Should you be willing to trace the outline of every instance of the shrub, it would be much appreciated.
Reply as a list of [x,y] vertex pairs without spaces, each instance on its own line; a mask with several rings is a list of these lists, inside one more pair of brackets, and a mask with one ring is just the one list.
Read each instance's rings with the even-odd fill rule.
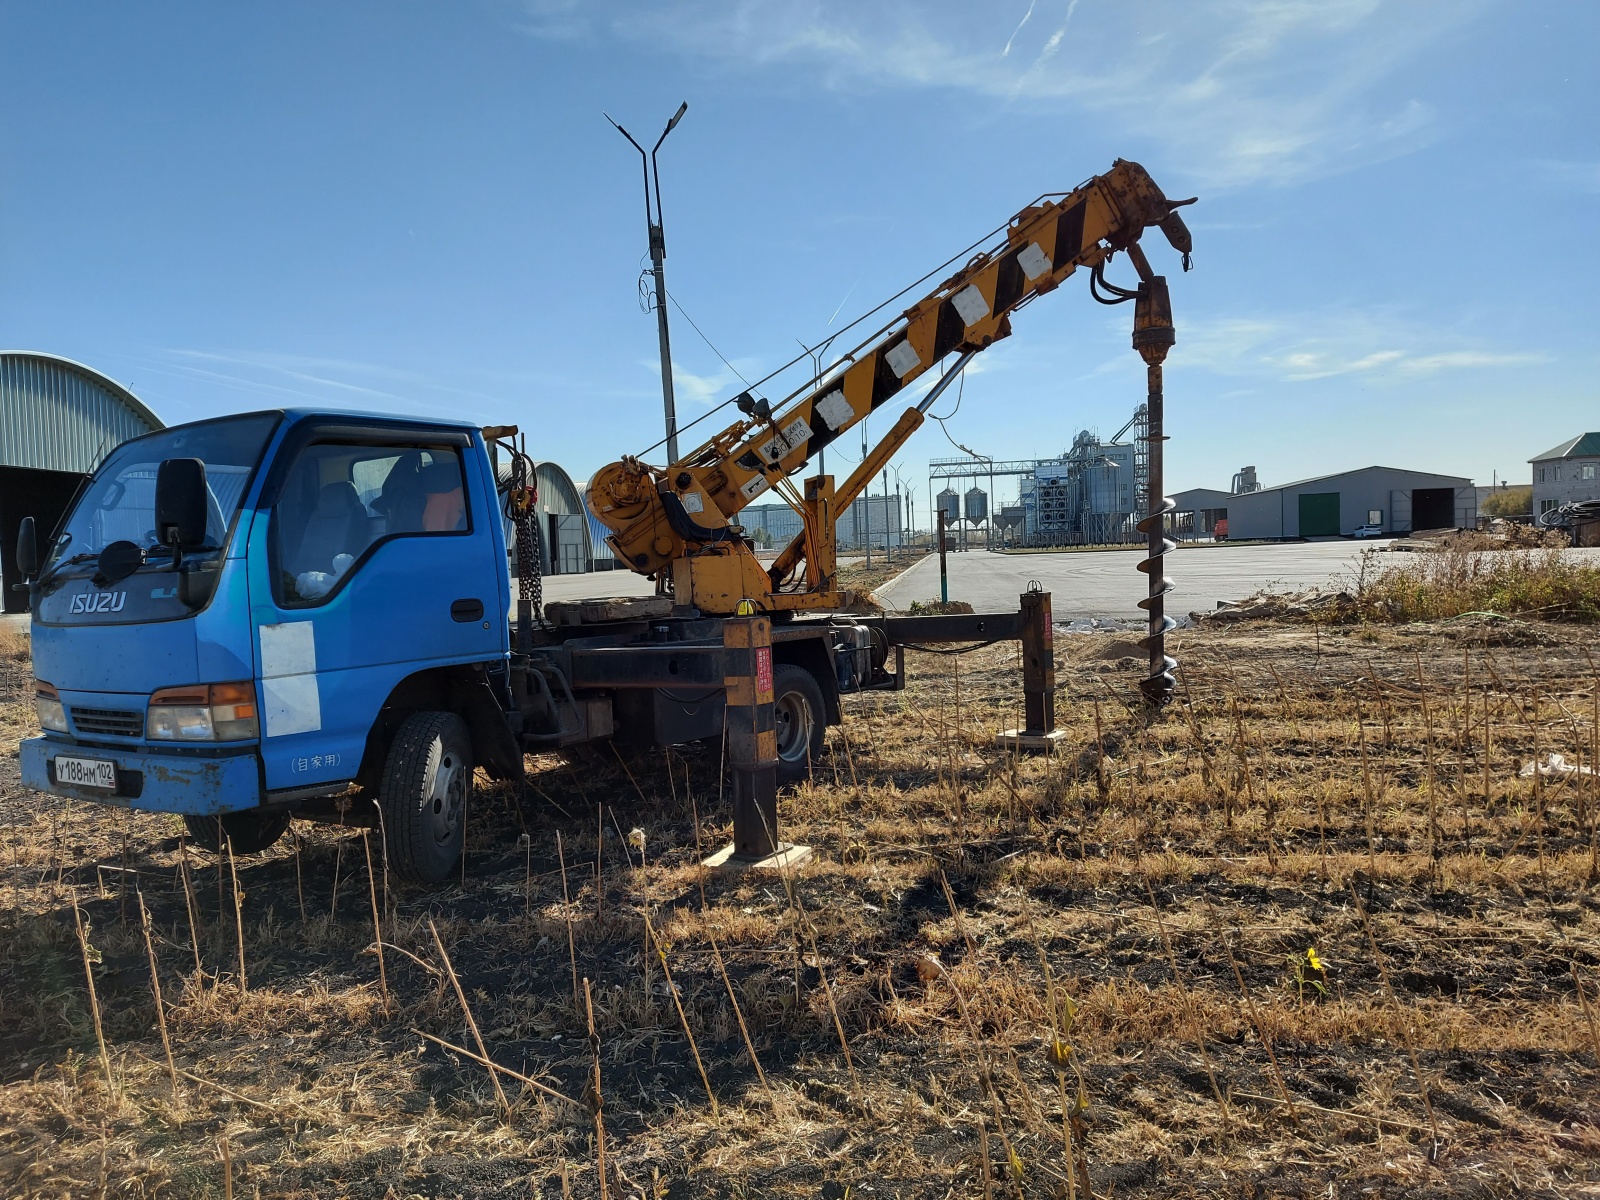
[[1519,486],[1495,491],[1485,498],[1479,509],[1481,514],[1493,517],[1504,517],[1532,514],[1532,486]]
[[1373,555],[1365,555],[1352,589],[1355,601],[1351,615],[1360,620],[1390,622],[1443,619],[1471,612],[1494,612],[1582,622],[1600,621],[1600,565],[1571,558],[1554,549],[1485,553],[1455,548],[1406,556],[1407,560],[1372,571]]

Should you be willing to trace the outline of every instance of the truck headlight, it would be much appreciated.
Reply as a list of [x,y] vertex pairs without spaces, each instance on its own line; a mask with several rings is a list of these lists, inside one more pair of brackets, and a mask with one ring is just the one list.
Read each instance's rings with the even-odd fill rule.
[[147,735],[151,740],[230,741],[253,739],[260,735],[253,682],[239,682],[167,688],[152,694],[147,716]]
[[68,726],[63,705],[59,698],[57,689],[52,684],[35,680],[35,703],[37,718],[42,729],[47,731],[68,733]]

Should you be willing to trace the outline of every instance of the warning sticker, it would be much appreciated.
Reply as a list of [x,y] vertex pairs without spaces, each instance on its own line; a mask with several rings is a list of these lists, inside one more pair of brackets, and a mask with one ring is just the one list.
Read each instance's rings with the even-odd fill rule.
[[759,647],[756,652],[757,668],[756,682],[758,695],[762,693],[771,693],[773,686],[772,652],[770,647]]
[[810,438],[812,434],[812,430],[803,417],[796,416],[794,420],[784,427],[782,432],[790,448],[797,449],[803,446]]

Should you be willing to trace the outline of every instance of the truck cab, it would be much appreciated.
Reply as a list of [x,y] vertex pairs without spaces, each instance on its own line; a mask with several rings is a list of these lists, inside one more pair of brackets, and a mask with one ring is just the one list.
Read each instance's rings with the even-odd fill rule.
[[[416,793],[407,828],[388,834],[413,843],[415,875],[435,875],[459,853],[462,812],[474,762],[470,731],[457,714],[494,701],[507,670],[509,589],[505,539],[491,462],[480,431],[467,424],[285,409],[224,417],[155,432],[118,446],[88,481],[54,537],[27,563],[40,735],[21,743],[22,775],[29,788],[103,804],[182,814],[197,842],[244,852],[264,848],[283,833],[293,812],[310,813],[359,781],[379,787],[407,785]],[[393,748],[403,742],[410,756],[396,768]]]

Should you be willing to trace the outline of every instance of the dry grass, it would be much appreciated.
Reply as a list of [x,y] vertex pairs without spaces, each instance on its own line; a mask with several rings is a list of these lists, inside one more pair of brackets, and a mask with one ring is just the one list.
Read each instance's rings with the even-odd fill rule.
[[28,663],[30,659],[30,640],[25,628],[8,621],[0,621],[0,661],[11,663]]
[[1463,540],[1438,551],[1402,555],[1382,567],[1371,550],[1364,554],[1354,587],[1355,604],[1343,615],[1358,620],[1392,622],[1436,620],[1479,612],[1584,622],[1600,621],[1600,563],[1563,554],[1560,549],[1531,549],[1486,553],[1479,547]]
[[[426,893],[366,884],[350,831],[305,829],[303,920],[290,844],[239,864],[250,991],[240,990],[228,865],[208,860],[194,873],[203,972],[195,972],[173,820],[65,804],[21,793],[12,759],[0,758],[0,1176],[17,1196],[222,1196],[224,1139],[239,1196],[600,1196],[593,1113],[503,1077],[507,1114],[484,1067],[411,1031],[473,1047],[467,1009],[495,1062],[586,1105],[599,1069],[609,1197],[983,1196],[1065,1196],[1078,1194],[1066,1131],[1097,1195],[1591,1195],[1600,1178],[1600,1074],[1573,975],[1600,994],[1595,778],[1521,778],[1523,763],[1553,751],[1589,765],[1600,742],[1600,696],[1589,629],[1540,626],[1534,647],[1492,645],[1459,624],[1345,630],[1246,626],[1174,637],[1182,666],[1179,704],[1148,725],[1131,710],[1138,673],[1104,637],[1058,638],[1061,722],[1072,738],[1056,758],[1010,759],[991,744],[1021,709],[1014,646],[957,658],[914,657],[909,691],[857,697],[813,777],[784,800],[785,833],[819,852],[794,878],[701,876],[691,810],[707,847],[728,838],[713,751],[658,757],[633,776],[538,759],[525,807],[532,847],[518,844],[514,797],[491,791],[475,817],[467,884]],[[595,882],[597,805],[648,832],[648,868],[609,833],[602,909]],[[180,1083],[175,1096],[162,1048],[135,883],[149,908]],[[115,1091],[99,1061],[72,900],[84,911]],[[30,724],[15,669],[0,714],[8,739]],[[591,985],[595,1039],[573,991],[571,955]],[[670,972],[645,970],[646,919]],[[382,997],[373,926],[383,925],[389,1004]],[[332,912],[332,868],[342,839],[345,879]],[[771,1091],[750,1061],[743,1020]]]

